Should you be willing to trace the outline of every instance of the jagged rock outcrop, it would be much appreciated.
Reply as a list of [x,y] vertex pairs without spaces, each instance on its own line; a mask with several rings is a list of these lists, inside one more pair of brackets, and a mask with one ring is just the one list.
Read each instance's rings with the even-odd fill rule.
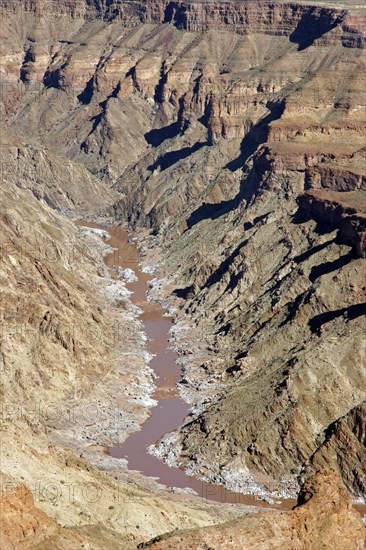
[[118,198],[117,194],[91,174],[82,164],[76,164],[40,148],[34,147],[28,143],[22,143],[20,139],[3,128],[1,139],[1,164],[2,172],[8,183],[14,184],[23,189],[30,190],[38,200],[56,210],[72,215],[79,215],[86,216],[92,212],[110,207]]
[[357,491],[361,494],[366,493],[366,477],[364,468],[361,466],[365,463],[366,457],[366,447],[365,426],[366,402],[364,402],[353,409],[346,415],[337,420],[327,428],[325,439],[323,443],[311,458],[308,471],[314,471],[314,469],[324,467],[329,461],[329,457],[332,453],[337,455],[337,463],[343,479],[345,479],[348,486],[352,485],[357,486]]
[[358,256],[366,258],[366,209],[365,194],[358,192],[340,193],[328,191],[309,191],[299,198],[300,212],[305,216],[309,216],[316,220],[321,226],[339,230],[339,236],[342,241],[349,245],[353,246]]
[[280,514],[276,513],[269,513],[264,517],[257,515],[249,515],[235,522],[201,530],[169,534],[149,543],[141,544],[138,548],[150,548],[156,550],[171,549],[175,548],[181,550],[188,548],[203,549],[209,548],[216,549],[229,549],[233,547],[240,548],[244,550],[265,550],[287,548],[291,550],[305,550],[332,549],[347,550],[351,548],[359,550],[365,548],[365,529],[360,515],[352,509],[349,498],[344,487],[335,473],[323,470],[307,480],[300,493],[297,506],[290,512]]

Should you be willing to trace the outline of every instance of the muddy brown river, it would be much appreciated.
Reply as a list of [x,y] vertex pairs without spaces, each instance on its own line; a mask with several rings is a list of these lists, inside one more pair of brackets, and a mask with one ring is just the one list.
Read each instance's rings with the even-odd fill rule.
[[294,504],[295,500],[283,500],[281,505],[270,505],[266,502],[258,500],[255,496],[230,491],[221,486],[204,482],[188,475],[179,468],[169,466],[161,460],[148,453],[147,448],[159,440],[163,435],[180,427],[183,423],[190,410],[189,406],[179,395],[176,385],[182,373],[177,362],[178,354],[169,348],[169,333],[173,320],[165,315],[165,311],[159,304],[146,300],[152,276],[141,271],[139,264],[139,253],[136,243],[131,240],[126,229],[114,226],[106,228],[94,223],[83,222],[79,225],[106,230],[110,236],[108,244],[115,250],[103,258],[112,275],[116,276],[115,266],[132,269],[137,277],[136,282],[126,283],[127,289],[132,292],[131,301],[143,311],[139,317],[143,325],[147,340],[147,351],[153,356],[149,364],[156,374],[156,388],[152,397],[157,401],[157,405],[151,409],[149,418],[143,423],[140,430],[131,434],[123,443],[109,448],[108,452],[112,457],[127,459],[129,470],[137,471],[146,476],[154,478],[160,483],[170,488],[190,489],[196,492],[199,497],[218,502],[235,503],[284,509],[290,509]]
[[106,255],[104,260],[111,272],[115,274],[114,266],[133,269],[138,281],[125,284],[132,293],[131,301],[142,310],[140,317],[148,340],[147,345],[149,353],[154,356],[149,363],[157,377],[155,381],[156,389],[152,397],[157,401],[157,405],[151,409],[149,418],[143,423],[140,430],[131,434],[122,444],[109,448],[109,453],[112,457],[127,459],[129,470],[135,470],[146,476],[155,478],[160,483],[170,488],[192,489],[202,498],[218,502],[237,503],[265,508],[269,507],[284,510],[292,509],[296,501],[292,499],[282,499],[281,504],[271,505],[264,501],[258,500],[255,496],[230,491],[221,486],[204,482],[186,474],[182,469],[171,467],[147,452],[147,448],[167,433],[177,429],[182,425],[190,409],[188,405],[179,395],[176,385],[182,375],[177,361],[179,355],[169,348],[169,332],[173,320],[165,316],[165,311],[160,305],[147,300],[147,294],[152,276],[141,271],[139,264],[139,253],[136,243],[130,240],[127,230],[117,227],[104,228],[96,224],[84,223],[82,225],[107,230],[110,236],[108,244],[115,249],[113,253]]

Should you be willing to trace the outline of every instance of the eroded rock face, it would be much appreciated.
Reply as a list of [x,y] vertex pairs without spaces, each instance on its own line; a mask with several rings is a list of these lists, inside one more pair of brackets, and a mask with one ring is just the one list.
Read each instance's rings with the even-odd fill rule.
[[357,486],[359,494],[364,494],[366,490],[366,485],[365,472],[361,465],[365,462],[366,454],[365,425],[364,419],[365,415],[366,401],[357,406],[346,415],[328,427],[324,443],[320,447],[311,459],[309,470],[314,470],[314,468],[324,467],[327,462],[329,454],[333,451],[339,455],[337,460],[343,478],[347,480],[347,484]]
[[11,488],[7,491],[7,484],[3,481],[3,488],[0,506],[1,518],[2,518],[0,530],[1,543],[3,550],[13,550],[14,547],[23,548],[34,548],[39,544],[50,547],[56,548],[60,548],[62,544],[67,544],[68,547],[75,550],[81,546],[85,541],[82,537],[67,530],[63,530],[60,525],[46,514],[36,507],[33,496],[30,490],[23,485],[17,487]]
[[298,503],[293,511],[281,514],[269,513],[264,517],[257,515],[246,516],[241,520],[229,524],[197,531],[191,531],[168,535],[157,540],[140,546],[140,548],[151,548],[157,550],[195,548],[199,549],[212,548],[219,548],[228,549],[234,547],[240,548],[244,550],[255,549],[259,550],[287,548],[291,550],[317,550],[321,548],[331,549],[335,547],[344,550],[350,548],[363,549],[365,542],[365,529],[360,515],[352,509],[351,503],[346,491],[335,472],[322,471],[307,480],[300,493]]
[[110,207],[117,200],[118,195],[92,175],[83,165],[74,163],[49,152],[42,148],[34,147],[29,144],[24,145],[18,137],[3,128],[2,133],[2,150],[1,161],[3,174],[9,184],[13,184],[21,188],[31,191],[38,200],[56,210],[73,216],[77,215],[86,216],[96,210]]

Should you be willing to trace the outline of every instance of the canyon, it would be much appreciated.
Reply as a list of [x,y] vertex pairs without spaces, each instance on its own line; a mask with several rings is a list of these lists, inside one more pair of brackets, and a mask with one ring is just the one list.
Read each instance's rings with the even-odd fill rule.
[[[206,1],[1,0],[1,283],[1,513],[4,518],[0,545],[5,548],[231,548],[365,548],[365,531],[362,522],[366,492],[366,388],[365,343],[366,283],[365,68],[364,39],[366,27],[365,8],[353,2]],[[170,351],[181,372],[175,391],[191,413],[149,447],[150,458],[182,470],[196,482],[222,488],[228,494],[248,494],[252,502],[211,502],[179,486],[167,486],[128,467],[127,460],[106,451],[124,444],[154,412],[156,376],[136,297],[147,307],[160,307],[174,320],[168,334]],[[129,294],[133,287],[113,263],[113,226],[128,228],[139,255],[134,261],[149,282],[148,298]],[[291,511],[275,509],[289,498],[299,502]],[[127,238],[122,249],[125,259],[131,251]]]

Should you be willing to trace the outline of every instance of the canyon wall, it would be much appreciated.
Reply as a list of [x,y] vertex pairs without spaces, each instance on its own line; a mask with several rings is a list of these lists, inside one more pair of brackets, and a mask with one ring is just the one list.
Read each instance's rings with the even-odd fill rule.
[[22,0],[15,5],[13,0],[2,0],[1,5],[6,12],[14,11],[28,13],[34,13],[38,16],[47,15],[63,15],[75,18],[92,19],[98,17],[110,21],[117,19],[128,26],[140,23],[153,23],[157,24],[168,23],[174,24],[177,28],[191,32],[203,32],[213,29],[229,29],[240,34],[255,33],[264,33],[287,36],[301,48],[305,48],[321,37],[327,43],[335,43],[339,41],[346,47],[364,47],[365,16],[360,9],[351,15],[347,11],[347,4],[341,8],[313,5],[304,3],[286,2],[222,1],[224,0],[199,2],[192,0],[175,1],[163,0],[151,0],[144,2],[133,0],[115,0],[108,2],[101,0]]

